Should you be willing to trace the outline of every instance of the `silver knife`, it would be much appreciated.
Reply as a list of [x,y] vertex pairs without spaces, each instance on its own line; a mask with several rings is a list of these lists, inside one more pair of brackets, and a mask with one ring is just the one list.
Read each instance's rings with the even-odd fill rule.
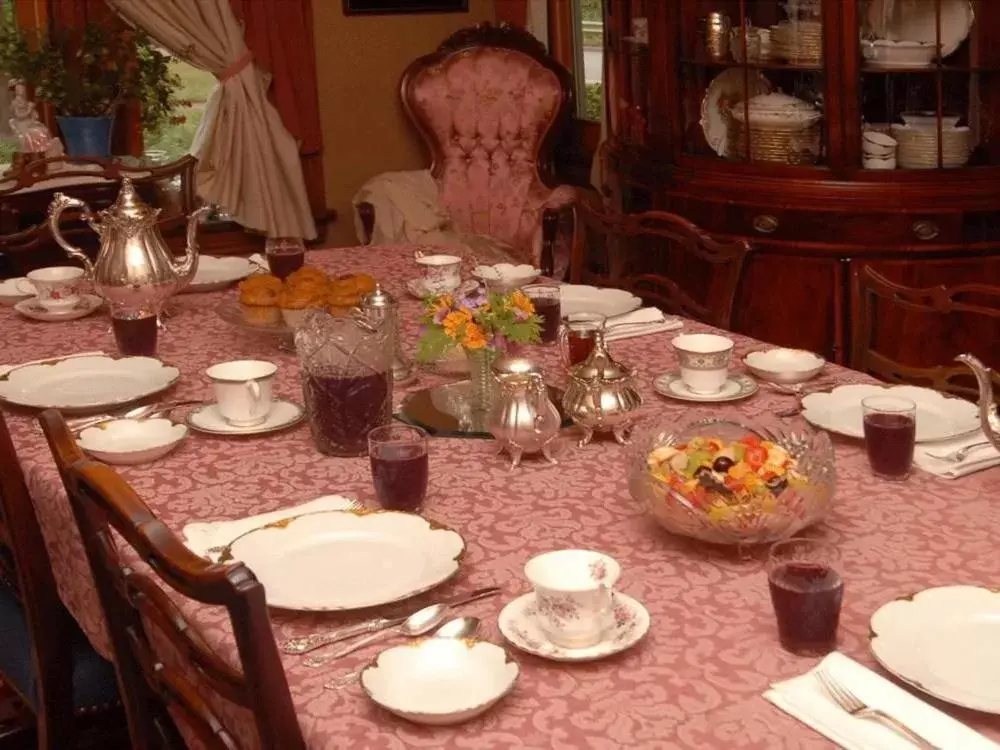
[[[401,624],[411,615],[392,618],[375,618],[356,624],[323,633],[316,633],[306,636],[288,639],[280,647],[285,654],[302,655],[332,644],[364,634],[372,633]],[[476,590],[443,602],[452,608],[500,594],[500,587],[489,587]]]

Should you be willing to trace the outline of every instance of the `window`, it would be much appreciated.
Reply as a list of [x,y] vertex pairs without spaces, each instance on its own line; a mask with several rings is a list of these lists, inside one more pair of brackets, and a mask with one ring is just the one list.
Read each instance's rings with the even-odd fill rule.
[[145,156],[150,160],[165,163],[179,159],[189,152],[196,131],[201,121],[206,103],[217,84],[217,79],[209,72],[195,67],[175,57],[170,64],[170,71],[180,79],[182,84],[176,95],[183,104],[176,112],[177,116],[154,131],[145,130],[143,136]]
[[604,42],[602,8],[602,0],[574,0],[574,47],[576,62],[574,69],[577,83],[578,117],[585,120],[599,122],[603,116],[603,48]]
[[[17,150],[17,141],[10,129],[9,123],[10,115],[9,111],[11,94],[8,85],[8,78],[0,72],[0,172],[6,170]],[[13,2],[0,0],[0,25],[11,25],[15,23]]]

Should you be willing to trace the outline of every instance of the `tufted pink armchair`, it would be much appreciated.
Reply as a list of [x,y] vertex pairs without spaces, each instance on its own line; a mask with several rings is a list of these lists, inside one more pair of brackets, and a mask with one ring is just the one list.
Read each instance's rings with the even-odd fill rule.
[[[404,108],[428,147],[432,157],[431,173],[437,188],[439,202],[457,229],[465,235],[486,236],[502,245],[511,259],[538,264],[541,260],[543,241],[553,243],[556,272],[568,266],[569,242],[559,242],[560,229],[565,226],[567,239],[572,233],[571,209],[577,193],[570,186],[549,187],[544,178],[551,174],[551,150],[558,132],[567,121],[572,107],[572,82],[569,72],[547,54],[539,41],[518,27],[485,23],[453,34],[435,52],[412,62],[401,79],[401,96]],[[371,205],[358,204],[359,216],[370,237],[375,216]]]

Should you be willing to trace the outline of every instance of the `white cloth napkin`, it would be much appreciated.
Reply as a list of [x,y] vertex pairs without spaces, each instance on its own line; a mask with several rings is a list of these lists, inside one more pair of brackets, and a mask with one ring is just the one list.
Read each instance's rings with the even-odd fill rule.
[[832,652],[814,669],[798,677],[774,684],[763,696],[767,700],[847,750],[911,750],[915,745],[895,731],[881,724],[877,720],[856,718],[839,708],[824,690],[814,672],[821,668],[870,707],[880,709],[904,723],[931,743],[944,750],[1000,750],[998,745],[844,655]]
[[266,257],[260,253],[255,253],[250,255],[248,259],[250,262],[255,264],[266,271],[269,267]]
[[961,462],[945,461],[935,458],[929,454],[946,455],[966,446],[987,441],[985,434],[981,430],[971,435],[950,440],[931,443],[921,443],[916,445],[914,453],[914,462],[920,469],[946,479],[957,479],[973,473],[1000,465],[1000,453],[992,446],[979,447],[969,452]]
[[329,494],[299,505],[231,521],[189,523],[182,531],[186,546],[195,554],[215,560],[217,553],[208,554],[209,549],[226,546],[239,535],[268,524],[305,513],[329,510],[345,510],[357,505],[357,501],[343,496]]
[[59,360],[91,356],[104,356],[104,351],[92,351],[46,358],[10,365],[0,365],[0,378],[15,368],[36,364],[42,364],[54,362]]
[[646,307],[614,318],[607,323],[605,337],[607,341],[614,341],[674,330],[682,328],[683,324],[679,318],[665,316],[662,311],[654,307]]

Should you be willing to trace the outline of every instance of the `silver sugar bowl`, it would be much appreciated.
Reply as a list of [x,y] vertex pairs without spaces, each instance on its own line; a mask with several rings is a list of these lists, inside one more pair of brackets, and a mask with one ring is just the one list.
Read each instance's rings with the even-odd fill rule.
[[629,443],[629,434],[634,423],[634,413],[644,402],[635,385],[635,370],[619,363],[612,358],[607,349],[603,330],[597,332],[594,348],[585,360],[570,369],[562,404],[564,414],[584,430],[584,434],[579,442],[580,448],[589,444],[595,432],[612,432],[618,443],[625,445]]
[[392,367],[393,379],[396,383],[405,381],[412,377],[414,370],[413,365],[403,350],[399,328],[398,311],[398,302],[391,294],[383,289],[380,284],[376,282],[375,289],[360,300],[360,307],[368,320],[386,326],[392,341],[394,356]]
[[541,374],[536,365],[522,357],[502,357],[493,364],[493,374],[499,382],[498,393],[489,414],[488,428],[500,445],[500,453],[508,452],[511,469],[518,467],[524,454],[540,452],[549,463],[555,464],[556,460],[552,454],[553,442],[559,431],[562,419],[556,407],[549,398],[547,389]]

